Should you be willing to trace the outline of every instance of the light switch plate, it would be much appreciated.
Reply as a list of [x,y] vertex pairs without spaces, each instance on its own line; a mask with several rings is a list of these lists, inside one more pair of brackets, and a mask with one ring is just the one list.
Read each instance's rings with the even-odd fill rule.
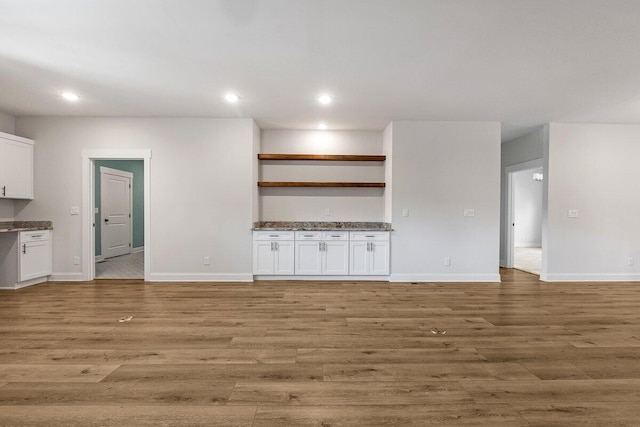
[[474,217],[475,215],[475,210],[473,209],[464,209],[463,214],[463,216],[468,217]]
[[578,218],[579,214],[577,209],[569,209],[567,212],[567,217],[570,218]]
[[402,216],[404,217],[408,217],[409,215],[409,209],[405,208],[402,211]]
[[80,210],[78,206],[71,206],[70,210],[70,214],[73,215],[78,215],[80,214]]

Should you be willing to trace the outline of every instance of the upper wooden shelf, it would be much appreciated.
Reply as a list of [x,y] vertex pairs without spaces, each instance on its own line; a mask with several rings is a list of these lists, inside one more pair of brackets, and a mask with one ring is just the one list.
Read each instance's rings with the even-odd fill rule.
[[326,161],[368,161],[381,162],[386,160],[386,155],[337,155],[315,154],[258,154],[258,160],[303,160]]
[[374,182],[269,182],[261,181],[257,183],[259,187],[352,187],[375,188],[384,188],[386,183]]

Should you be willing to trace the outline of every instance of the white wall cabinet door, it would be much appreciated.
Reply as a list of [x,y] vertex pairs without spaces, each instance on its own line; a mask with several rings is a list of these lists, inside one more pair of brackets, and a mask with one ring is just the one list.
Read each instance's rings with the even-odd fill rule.
[[350,263],[349,274],[354,275],[369,275],[370,266],[369,268],[370,261],[369,242],[365,241],[350,241]]
[[50,275],[52,271],[52,249],[50,239],[50,230],[36,232],[23,232],[20,236],[19,281],[23,281]]
[[349,275],[349,241],[327,241],[323,243],[322,259],[323,263],[322,268],[323,274],[328,275]]
[[320,249],[323,242],[319,241],[307,240],[309,241],[295,241],[295,275],[318,275],[322,274],[322,254]]
[[370,274],[375,275],[389,275],[389,241],[374,241],[376,242],[371,242],[370,251],[371,260],[370,265]]
[[25,141],[10,139],[11,135],[3,134],[0,137],[0,198],[21,199],[33,199],[33,142],[20,137],[20,139]]
[[275,255],[274,274],[279,275],[294,275],[294,241],[276,241],[274,253]]

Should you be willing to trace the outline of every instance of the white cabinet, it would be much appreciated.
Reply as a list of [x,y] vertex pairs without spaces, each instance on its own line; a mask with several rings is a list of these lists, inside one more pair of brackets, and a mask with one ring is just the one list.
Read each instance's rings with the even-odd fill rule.
[[348,240],[348,232],[307,232],[302,231],[296,232],[295,239],[295,275],[347,275],[349,263]]
[[33,199],[33,164],[34,142],[31,140],[4,133],[0,133],[0,198],[19,199]]
[[19,259],[19,281],[24,281],[50,275],[52,271],[52,254],[49,230],[41,230],[43,231],[20,232],[19,241],[20,256]]
[[253,275],[334,276],[389,276],[389,263],[390,251],[389,232],[309,231],[268,231],[256,230],[253,234]]
[[389,275],[389,232],[350,232],[350,264],[349,275]]
[[288,232],[254,232],[253,265],[253,275],[294,275],[294,236],[293,232]]
[[51,230],[41,230],[37,231],[7,232],[0,232],[0,289],[17,289],[27,286],[47,281],[52,272],[52,257]]

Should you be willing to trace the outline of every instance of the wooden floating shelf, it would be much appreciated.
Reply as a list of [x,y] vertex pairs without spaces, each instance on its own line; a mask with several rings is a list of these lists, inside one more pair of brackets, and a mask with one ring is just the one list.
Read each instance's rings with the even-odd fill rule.
[[386,155],[335,155],[313,154],[258,154],[258,160],[302,160],[325,161],[365,161],[382,162],[386,160]]
[[257,183],[259,187],[349,187],[372,188],[384,188],[386,183],[374,182],[266,182],[262,181]]

